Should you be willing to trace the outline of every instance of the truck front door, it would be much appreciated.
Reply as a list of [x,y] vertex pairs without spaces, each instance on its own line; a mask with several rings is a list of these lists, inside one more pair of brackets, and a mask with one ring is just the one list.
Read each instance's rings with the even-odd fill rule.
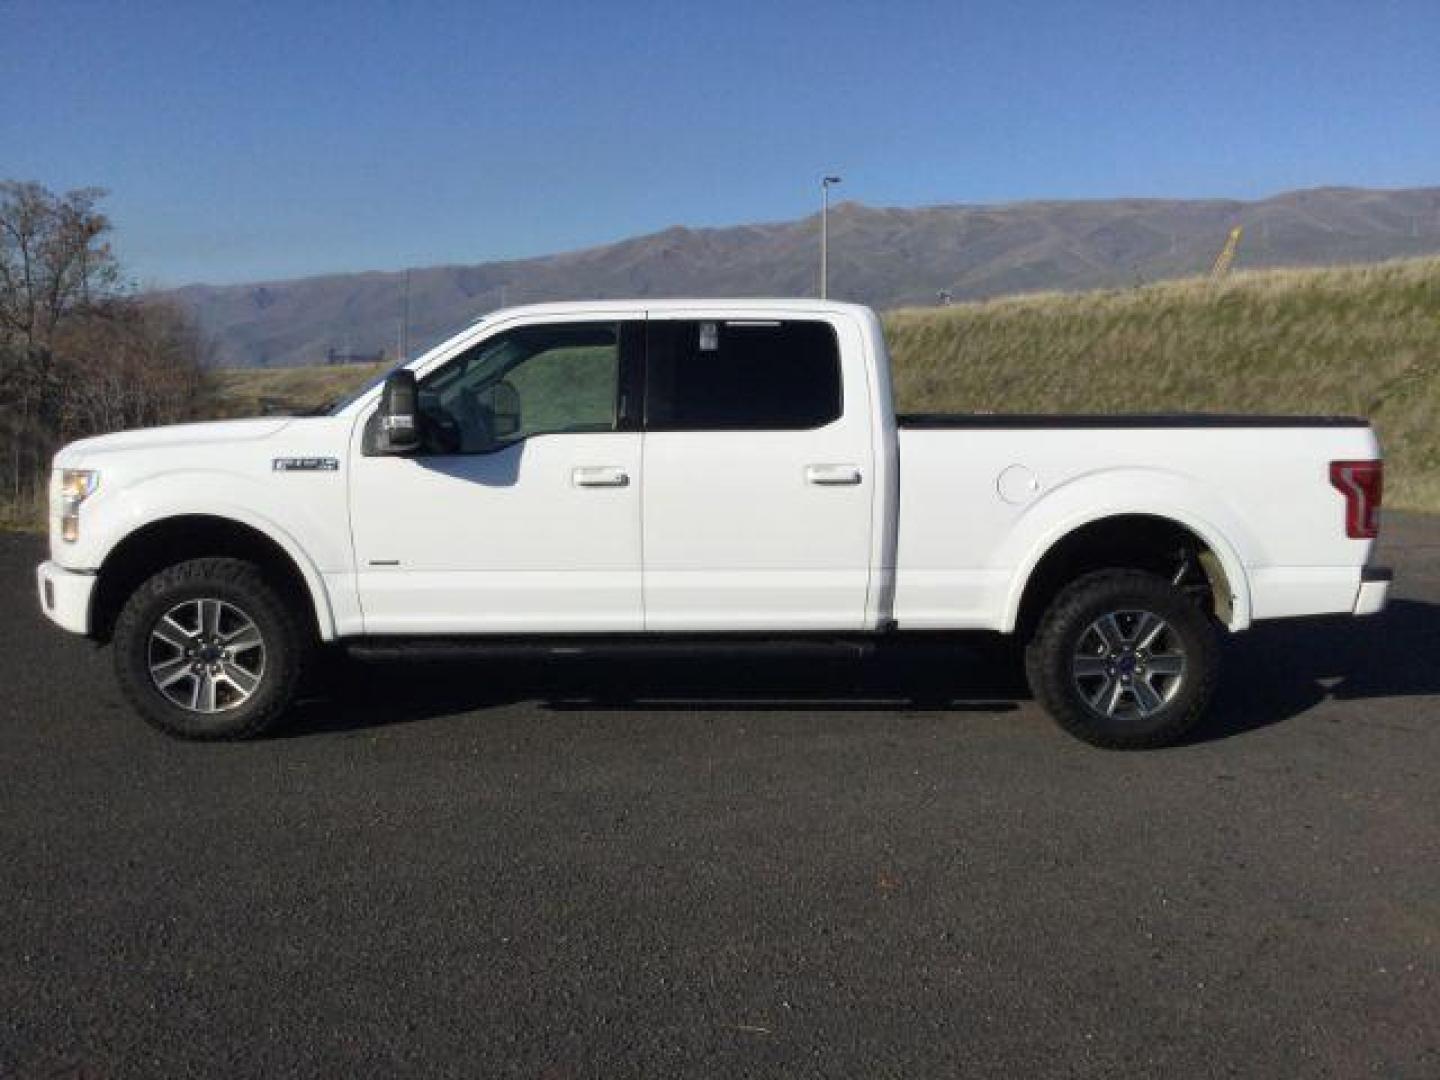
[[638,313],[595,320],[533,321],[488,337],[419,380],[423,448],[407,457],[363,456],[359,430],[351,458],[351,510],[359,595],[367,634],[635,632],[643,629],[641,565],[641,434],[623,389],[637,378],[644,323]]

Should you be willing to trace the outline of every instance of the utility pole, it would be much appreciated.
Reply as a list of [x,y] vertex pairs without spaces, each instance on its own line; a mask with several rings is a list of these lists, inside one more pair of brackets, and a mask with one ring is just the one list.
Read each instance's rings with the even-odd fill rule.
[[398,335],[399,345],[399,360],[403,362],[408,357],[408,329],[410,309],[410,294],[411,272],[408,266],[405,272],[401,321]]
[[824,176],[821,183],[822,193],[821,241],[820,254],[820,285],[819,292],[821,300],[826,298],[828,290],[828,195],[830,186],[839,184],[843,178],[837,176]]

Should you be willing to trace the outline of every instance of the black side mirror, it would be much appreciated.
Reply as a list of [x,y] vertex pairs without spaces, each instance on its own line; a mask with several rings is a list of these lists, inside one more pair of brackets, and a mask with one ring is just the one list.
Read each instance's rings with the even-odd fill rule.
[[420,444],[417,383],[414,371],[402,368],[390,374],[384,383],[380,406],[375,418],[376,428],[374,432],[373,453],[385,455],[405,454],[416,450]]
[[516,435],[521,429],[521,404],[520,395],[512,383],[507,380],[501,380],[490,388],[490,404],[494,434],[498,438],[507,438]]

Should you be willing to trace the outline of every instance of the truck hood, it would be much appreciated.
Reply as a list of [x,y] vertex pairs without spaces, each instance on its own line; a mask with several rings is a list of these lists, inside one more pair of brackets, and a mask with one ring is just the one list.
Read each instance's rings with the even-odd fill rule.
[[126,451],[161,449],[173,446],[195,447],[229,443],[241,443],[265,439],[281,431],[295,420],[291,417],[279,417],[194,423],[125,431],[78,440],[62,448],[55,458],[55,467],[75,467],[96,458]]

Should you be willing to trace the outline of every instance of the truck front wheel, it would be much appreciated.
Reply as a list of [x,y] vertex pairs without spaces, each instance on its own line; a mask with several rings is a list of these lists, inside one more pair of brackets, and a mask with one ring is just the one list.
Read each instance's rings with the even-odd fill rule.
[[146,580],[127,601],[116,623],[113,642],[116,673],[125,696],[146,721],[170,735],[197,740],[243,739],[269,730],[287,710],[295,694],[307,640],[293,609],[253,564],[232,558],[202,558],[171,566]]
[[1161,577],[1139,571],[1113,570],[1086,574],[1061,592],[1046,611],[1026,651],[1026,675],[1035,698],[1064,729],[1089,743],[1110,748],[1146,748],[1174,743],[1191,730],[1203,714],[1213,694],[1218,674],[1219,650],[1211,619],[1194,601]]

